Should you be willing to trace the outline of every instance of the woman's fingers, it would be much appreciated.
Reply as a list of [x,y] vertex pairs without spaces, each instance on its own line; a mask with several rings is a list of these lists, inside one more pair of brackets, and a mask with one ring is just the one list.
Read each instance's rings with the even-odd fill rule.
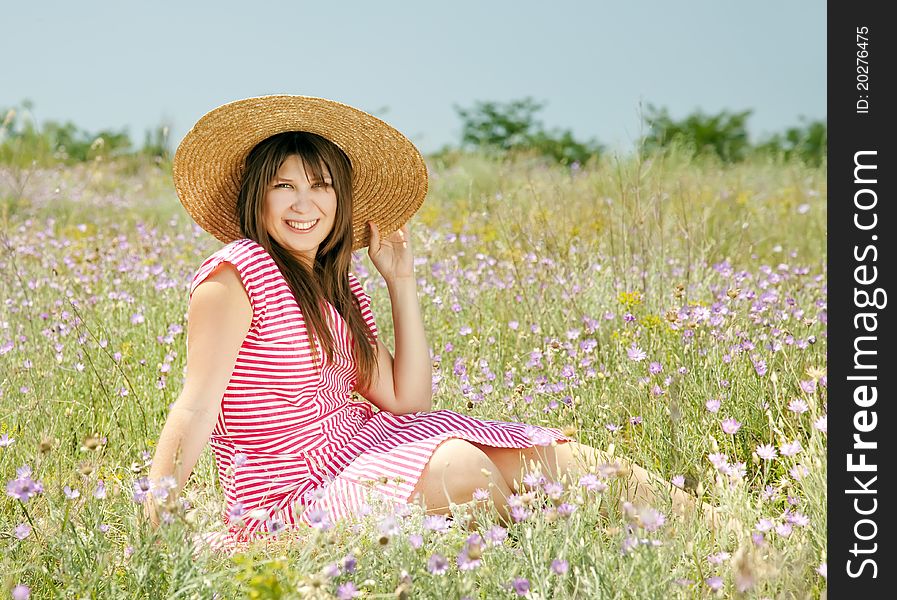
[[368,221],[370,232],[370,248],[376,251],[379,247],[380,242],[379,237],[379,233],[376,224],[372,221]]

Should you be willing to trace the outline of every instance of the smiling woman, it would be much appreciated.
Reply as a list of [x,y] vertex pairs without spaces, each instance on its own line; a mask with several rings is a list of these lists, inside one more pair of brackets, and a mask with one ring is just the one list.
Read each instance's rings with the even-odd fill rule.
[[292,154],[284,159],[277,172],[276,177],[266,192],[264,201],[266,217],[265,224],[270,235],[283,247],[293,252],[295,256],[313,268],[318,248],[333,226],[337,203],[336,195],[329,170],[323,162],[317,167],[320,174],[314,173],[309,177],[306,167],[298,155]]
[[[160,436],[150,479],[175,475],[178,488],[185,483],[203,445],[210,441],[227,502],[226,531],[206,538],[213,546],[233,549],[263,535],[301,524],[325,527],[340,519],[360,517],[372,503],[389,509],[421,500],[427,512],[448,513],[450,503],[468,503],[478,487],[487,491],[501,519],[508,519],[507,496],[520,489],[521,470],[527,459],[540,460],[551,477],[559,477],[610,459],[596,450],[576,443],[557,429],[523,423],[478,419],[449,410],[432,411],[432,365],[417,293],[408,221],[426,194],[427,174],[419,153],[405,137],[381,121],[345,105],[317,98],[276,96],[244,100],[218,108],[200,121],[178,148],[173,172],[181,201],[195,219],[227,244],[204,261],[191,282],[188,338],[187,381]],[[379,338],[370,300],[350,268],[360,231],[367,232],[360,242],[387,285],[395,330],[395,358]],[[625,498],[654,503],[653,488],[659,479],[632,465],[624,469],[631,475]],[[683,492],[674,492],[674,505],[695,505]],[[151,500],[147,510],[151,519],[159,519]],[[241,182],[227,194],[228,181]],[[179,448],[181,472],[174,469]]]

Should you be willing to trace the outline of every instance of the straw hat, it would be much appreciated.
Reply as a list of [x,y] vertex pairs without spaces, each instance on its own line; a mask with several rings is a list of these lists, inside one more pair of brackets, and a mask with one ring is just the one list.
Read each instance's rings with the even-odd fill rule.
[[401,133],[380,119],[353,107],[323,98],[287,95],[272,95],[244,99],[222,105],[203,116],[186,135],[176,151],[172,167],[174,183],[180,201],[198,225],[224,243],[241,238],[236,206],[246,156],[262,140],[284,131],[305,131],[321,135],[336,144],[349,158],[352,166],[354,251],[370,245],[367,220],[374,220],[384,237],[401,228],[419,208],[427,194],[428,180],[426,164],[417,148]]

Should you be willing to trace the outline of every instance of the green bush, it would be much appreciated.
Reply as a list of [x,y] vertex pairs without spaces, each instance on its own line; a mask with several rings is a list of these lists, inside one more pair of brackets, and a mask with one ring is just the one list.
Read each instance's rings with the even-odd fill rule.
[[802,116],[800,126],[788,128],[784,134],[775,134],[764,142],[757,145],[756,150],[757,154],[768,154],[788,160],[796,159],[812,166],[820,166],[827,155],[827,125],[825,121],[819,120],[808,121]]
[[147,131],[143,147],[135,148],[126,129],[120,131],[104,130],[94,133],[81,129],[69,120],[64,123],[48,120],[39,127],[32,113],[33,104],[26,100],[21,106],[0,110],[4,116],[0,129],[0,164],[11,166],[24,167],[31,165],[48,166],[55,164],[74,164],[93,160],[126,157],[151,157],[157,162],[166,161],[171,157],[167,146],[168,138],[168,127],[159,126],[151,133]]
[[462,121],[462,147],[501,153],[518,152],[533,153],[547,157],[561,164],[586,163],[590,158],[599,156],[603,148],[594,140],[583,142],[577,141],[569,130],[560,131],[556,129],[549,132],[543,129],[542,124],[535,119],[535,114],[545,106],[528,97],[521,100],[515,100],[504,104],[495,102],[477,102],[473,108],[466,109],[454,107]]
[[737,162],[745,158],[751,148],[748,138],[746,122],[752,111],[748,110],[736,113],[723,111],[716,115],[708,115],[698,111],[678,121],[671,118],[666,108],[658,108],[650,104],[644,120],[650,131],[642,140],[643,149],[647,152],[655,152],[676,144],[686,146],[694,157],[710,154],[727,163]]

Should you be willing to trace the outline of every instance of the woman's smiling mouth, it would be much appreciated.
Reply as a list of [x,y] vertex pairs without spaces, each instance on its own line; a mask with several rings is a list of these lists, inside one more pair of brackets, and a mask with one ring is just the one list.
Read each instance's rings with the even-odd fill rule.
[[301,233],[307,232],[311,230],[316,226],[320,219],[315,219],[314,221],[310,221],[306,222],[289,220],[285,221],[290,228],[295,231]]

